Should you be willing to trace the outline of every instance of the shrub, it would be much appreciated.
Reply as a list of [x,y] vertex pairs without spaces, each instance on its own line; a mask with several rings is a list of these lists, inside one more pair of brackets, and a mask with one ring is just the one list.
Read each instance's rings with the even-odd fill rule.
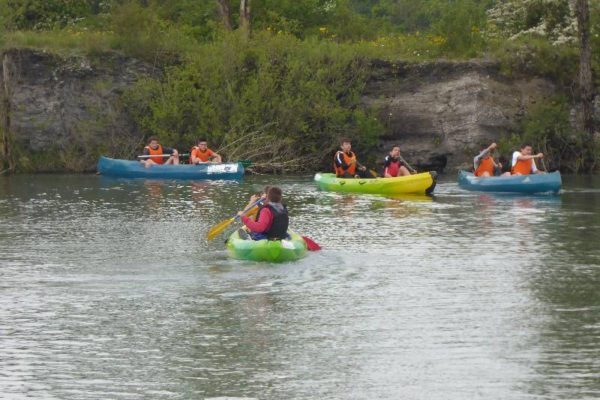
[[168,68],[164,81],[146,80],[126,94],[126,103],[132,105],[135,119],[146,132],[157,135],[164,141],[184,147],[192,145],[199,136],[206,136],[212,144],[221,149],[230,158],[251,158],[255,163],[283,170],[310,168],[325,159],[337,145],[339,136],[353,136],[360,139],[363,146],[372,146],[381,129],[378,122],[357,107],[360,93],[365,81],[366,61],[354,55],[351,48],[324,41],[300,41],[292,36],[260,33],[248,42],[233,32],[222,41],[200,46],[195,54],[184,65]]

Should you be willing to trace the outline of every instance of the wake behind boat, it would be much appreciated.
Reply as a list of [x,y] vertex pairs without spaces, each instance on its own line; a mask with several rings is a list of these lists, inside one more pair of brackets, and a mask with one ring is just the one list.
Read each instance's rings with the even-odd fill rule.
[[238,162],[234,163],[211,163],[167,165],[153,165],[146,167],[141,163],[137,161],[116,159],[101,156],[97,165],[97,170],[101,175],[118,178],[136,178],[159,179],[181,179],[204,180],[238,180],[242,178],[245,172],[242,163]]
[[560,172],[555,172],[539,174],[518,175],[504,176],[477,177],[472,173],[465,171],[459,171],[458,179],[458,183],[460,187],[467,190],[491,192],[522,193],[528,194],[537,193],[559,193],[562,183]]

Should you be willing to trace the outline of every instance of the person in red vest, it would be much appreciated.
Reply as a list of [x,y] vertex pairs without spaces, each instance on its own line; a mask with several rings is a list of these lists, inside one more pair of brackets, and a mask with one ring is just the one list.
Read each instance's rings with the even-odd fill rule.
[[190,163],[193,164],[205,163],[208,162],[221,163],[222,159],[220,155],[214,152],[214,151],[207,147],[207,140],[202,138],[198,140],[197,146],[192,147],[190,158]]
[[244,211],[237,212],[242,221],[249,231],[249,235],[242,229],[238,231],[241,238],[246,239],[248,235],[252,240],[261,240],[265,239],[272,240],[288,239],[287,228],[288,230],[289,220],[287,208],[282,202],[282,190],[277,187],[269,187],[265,198],[258,195],[252,195],[250,202],[254,203],[260,198],[264,198],[264,203],[260,205],[255,220],[245,215]]
[[531,174],[544,173],[538,170],[534,161],[534,159],[540,159],[544,157],[543,153],[532,155],[532,147],[530,143],[525,143],[521,146],[520,151],[513,152],[511,173],[514,175],[526,175]]
[[399,145],[394,144],[390,152],[384,159],[384,164],[383,177],[390,177],[407,176],[411,174],[405,161],[401,158],[400,153],[400,149]]
[[139,161],[147,167],[154,165],[169,164],[179,164],[179,154],[177,150],[173,148],[164,147],[161,145],[156,137],[150,137],[148,140],[148,145],[144,147],[143,154],[145,156],[151,156],[146,158]]
[[333,167],[337,177],[344,178],[354,178],[365,177],[366,167],[357,162],[355,153],[351,151],[351,143],[350,139],[342,139],[341,144],[341,149],[335,153]]
[[[502,168],[502,164],[495,161],[491,154],[497,147],[496,143],[493,143],[485,149],[479,154],[475,157],[473,162],[474,168],[474,175],[480,177],[487,177],[499,175]],[[506,172],[500,175],[507,176],[511,174],[508,172]]]

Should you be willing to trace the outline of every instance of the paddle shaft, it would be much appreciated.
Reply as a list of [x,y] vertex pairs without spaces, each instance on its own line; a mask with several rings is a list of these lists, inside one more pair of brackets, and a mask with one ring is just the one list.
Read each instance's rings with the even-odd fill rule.
[[398,158],[401,162],[405,164],[411,171],[412,172],[417,172],[417,170],[416,170],[406,162],[406,160],[400,155],[399,154]]
[[[209,241],[221,233],[232,223],[240,217],[236,214],[235,216],[221,222],[217,224],[210,228],[207,234],[207,238]],[[261,198],[256,201],[244,209],[244,214],[251,210],[260,203],[263,199]]]
[[[164,158],[173,156],[173,154],[160,154],[158,155],[138,155],[137,158],[145,158],[158,157],[162,157]],[[184,153],[186,154],[178,154],[178,156],[183,157],[185,157],[191,155],[188,153]]]

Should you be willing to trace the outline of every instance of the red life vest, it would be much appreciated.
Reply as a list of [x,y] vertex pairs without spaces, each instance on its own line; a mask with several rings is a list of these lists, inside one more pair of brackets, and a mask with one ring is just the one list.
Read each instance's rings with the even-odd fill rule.
[[[348,155],[342,151],[338,151],[334,157],[334,161],[333,166],[337,177],[343,177],[347,173],[354,176],[356,171],[356,155],[352,152]],[[349,165],[348,169],[344,170],[341,166],[336,165],[335,159],[338,157],[338,153],[342,155],[342,161],[347,165]]]
[[491,157],[490,157],[480,160],[478,167],[473,175],[478,176],[482,176],[484,172],[488,172],[490,176],[494,176],[494,163]]
[[[158,149],[153,149],[149,146],[145,146],[145,149],[147,149],[149,153],[149,155],[161,155],[163,154],[163,150],[161,145],[159,144],[157,148]],[[149,157],[151,160],[158,164],[163,164],[166,160],[162,157]]]
[[384,173],[383,176],[389,175],[393,177],[398,177],[401,164],[400,160],[398,159],[394,162],[391,156],[389,156],[390,158],[389,165],[384,169]]

